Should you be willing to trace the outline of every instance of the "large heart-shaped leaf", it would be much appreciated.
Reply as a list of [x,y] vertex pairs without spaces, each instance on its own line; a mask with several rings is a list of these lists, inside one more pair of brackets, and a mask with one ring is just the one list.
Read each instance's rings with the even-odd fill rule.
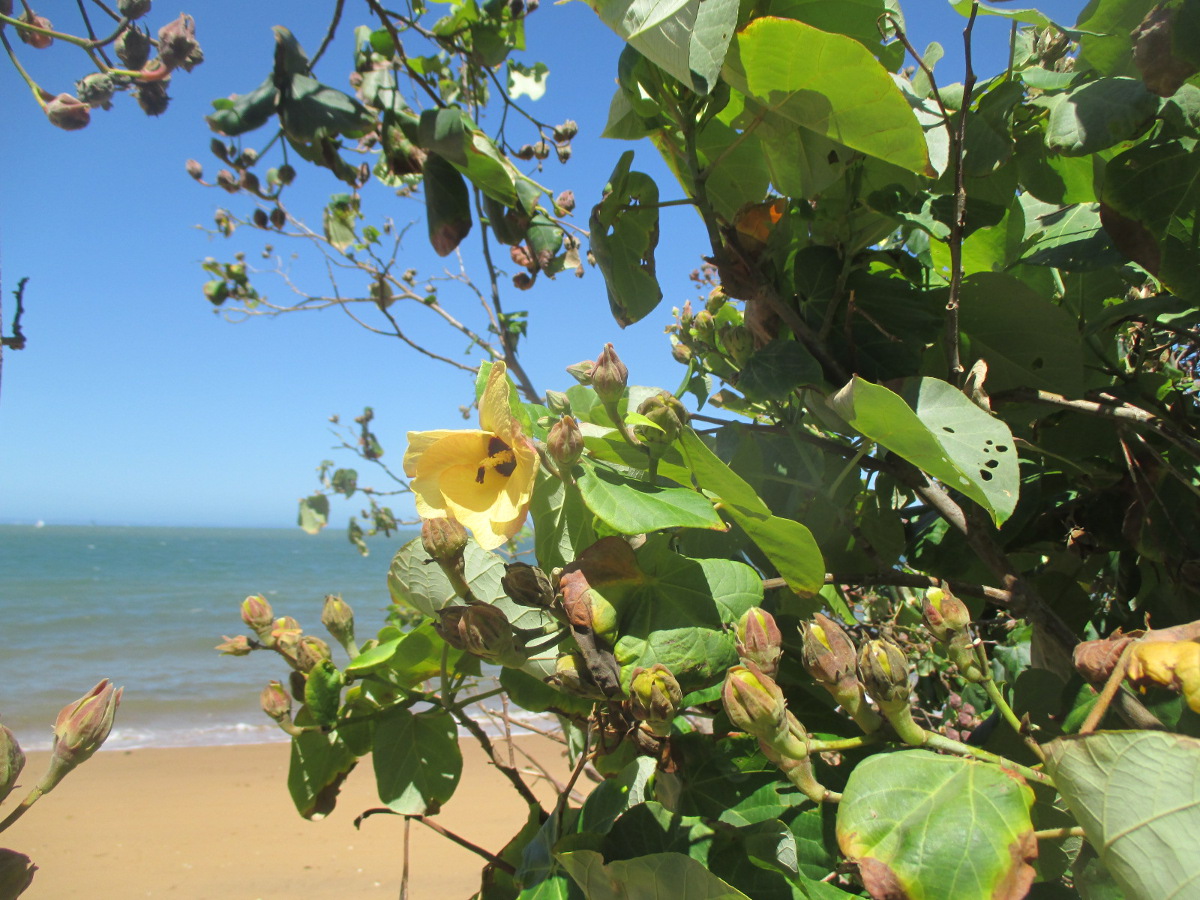
[[433,815],[453,794],[462,771],[462,758],[457,739],[456,725],[449,713],[439,710],[416,714],[397,706],[375,719],[373,761],[379,798],[397,813],[408,815]]
[[[439,566],[431,562],[418,537],[404,545],[395,555],[388,573],[388,586],[393,603],[414,609],[429,617],[455,598],[455,591]],[[492,602],[505,595],[499,583],[504,573],[504,562],[499,556],[481,549],[473,540],[469,540],[464,552],[466,580],[476,598],[484,602]]]
[[604,523],[621,534],[635,534],[676,527],[723,529],[724,525],[708,499],[698,492],[685,488],[659,487],[624,476],[608,466],[587,464],[577,482],[585,504]]
[[1037,857],[1037,846],[1030,814],[1035,795],[1022,778],[997,766],[920,750],[870,756],[855,767],[845,788],[837,817],[837,838],[842,851],[857,864],[864,883],[873,898],[953,898],[957,900],[1017,900],[1025,895],[1036,873],[1028,861]]
[[1196,896],[1200,887],[1200,740],[1151,730],[1097,733],[1060,738],[1046,745],[1047,769],[1107,870],[1119,884],[1129,900],[1158,900]]
[[797,20],[766,17],[756,19],[739,32],[730,48],[722,75],[731,86],[764,106],[772,118],[782,120],[908,170],[933,177],[923,129],[890,74],[862,43],[844,35],[829,33]]
[[815,594],[824,584],[825,567],[821,552],[810,531],[799,522],[775,516],[750,485],[725,464],[690,428],[681,435],[681,445],[687,464],[700,487],[720,499],[722,508],[747,534],[777,569],[793,591],[807,595]]
[[1017,455],[1010,430],[1002,421],[988,414],[948,383],[932,378],[921,379],[915,411],[896,393],[856,377],[828,401],[833,410],[860,433],[922,469],[955,490],[963,492],[989,511],[997,525],[1007,519],[1015,507],[1019,486]]

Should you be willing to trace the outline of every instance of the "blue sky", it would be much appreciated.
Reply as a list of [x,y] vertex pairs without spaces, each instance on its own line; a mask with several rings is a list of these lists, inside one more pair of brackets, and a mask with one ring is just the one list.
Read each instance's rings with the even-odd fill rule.
[[[118,96],[111,112],[97,111],[86,130],[68,134],[49,125],[12,67],[0,62],[6,128],[0,144],[0,260],[6,333],[17,279],[29,276],[24,324],[29,349],[5,353],[0,399],[0,522],[255,526],[293,525],[297,500],[312,489],[321,459],[354,464],[335,450],[327,419],[336,412],[347,422],[371,404],[388,462],[398,469],[407,430],[463,427],[458,408],[470,399],[470,379],[419,357],[395,340],[366,333],[337,310],[229,323],[202,298],[200,262],[209,255],[228,260],[240,248],[254,264],[264,243],[263,233],[241,233],[231,242],[202,233],[221,204],[248,211],[244,201],[195,184],[183,170],[186,159],[196,157],[211,177],[220,166],[207,150],[211,134],[203,120],[212,99],[253,89],[270,69],[273,24],[287,24],[311,53],[325,32],[324,4],[206,0],[191,8],[207,61],[192,72],[175,75],[170,110],[158,119],[146,118],[129,96]],[[539,281],[532,292],[506,295],[507,309],[529,309],[530,335],[521,357],[540,390],[571,384],[563,369],[614,341],[635,382],[675,388],[683,370],[670,359],[663,330],[672,307],[695,295],[687,275],[699,265],[704,233],[693,211],[664,209],[657,268],[666,299],[657,312],[623,332],[610,318],[600,273]],[[550,90],[530,109],[545,122],[576,118],[581,128],[569,165],[550,160],[534,178],[554,190],[574,189],[580,227],[626,143],[598,139],[613,90],[620,43],[582,2],[543,6],[529,19],[527,63],[547,62]],[[962,20],[940,0],[921,0],[904,6],[915,44],[941,39],[949,52],[938,68],[941,82],[959,80]],[[427,274],[454,264],[429,251],[420,209],[374,189],[365,202],[369,222],[390,214],[400,227],[418,218],[404,245],[414,267]],[[65,45],[34,53],[18,43],[22,61],[46,87],[58,93],[87,71],[82,53]],[[317,71],[322,81],[344,88],[357,5],[349,2],[340,37]],[[331,177],[302,169],[297,188],[310,223],[319,228],[321,204],[339,186]],[[666,200],[680,195],[649,143],[636,148],[635,167],[653,174]],[[327,289],[320,266],[304,255],[289,263],[295,277],[315,290]],[[67,30],[78,30],[73,4],[47,3],[39,11]],[[1004,26],[995,20],[985,23],[1002,36],[976,65],[984,75],[1001,66]],[[443,290],[442,303],[469,317],[479,306],[468,290]],[[1072,21],[1083,3],[1055,0],[1040,7],[1061,21]],[[159,3],[148,19],[155,30],[178,11]],[[477,231],[466,240],[468,266],[479,274]],[[333,524],[339,527],[358,504],[335,503]],[[284,285],[264,276],[259,288],[282,296]],[[440,345],[465,362],[463,339]],[[360,483],[386,484],[360,466]],[[407,501],[398,502],[397,513],[411,514]]]

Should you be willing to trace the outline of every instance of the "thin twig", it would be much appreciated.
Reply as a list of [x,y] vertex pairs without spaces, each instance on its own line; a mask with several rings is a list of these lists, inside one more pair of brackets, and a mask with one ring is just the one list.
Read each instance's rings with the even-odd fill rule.
[[489,861],[491,865],[509,874],[515,874],[516,870],[514,866],[506,861],[476,844],[450,831],[431,819],[423,815],[406,815],[406,820],[415,820],[457,844]]

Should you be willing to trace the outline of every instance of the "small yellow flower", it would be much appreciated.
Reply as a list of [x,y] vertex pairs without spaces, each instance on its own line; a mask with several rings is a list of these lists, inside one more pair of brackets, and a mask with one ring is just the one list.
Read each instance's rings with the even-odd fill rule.
[[515,535],[524,524],[537,471],[537,454],[509,408],[509,384],[504,362],[494,363],[480,403],[480,430],[410,432],[403,466],[415,496],[417,512],[423,518],[454,518],[470,530],[481,548],[493,550]]

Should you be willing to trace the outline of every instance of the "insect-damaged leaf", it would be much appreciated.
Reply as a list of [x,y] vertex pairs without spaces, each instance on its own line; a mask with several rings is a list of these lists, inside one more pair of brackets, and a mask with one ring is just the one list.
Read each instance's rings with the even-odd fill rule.
[[628,150],[620,159],[610,179],[606,198],[593,209],[590,221],[591,251],[604,277],[611,310],[615,319],[623,327],[638,321],[652,311],[662,299],[662,291],[656,279],[654,253],[659,238],[658,189],[652,178],[642,172],[629,172],[634,152]]

